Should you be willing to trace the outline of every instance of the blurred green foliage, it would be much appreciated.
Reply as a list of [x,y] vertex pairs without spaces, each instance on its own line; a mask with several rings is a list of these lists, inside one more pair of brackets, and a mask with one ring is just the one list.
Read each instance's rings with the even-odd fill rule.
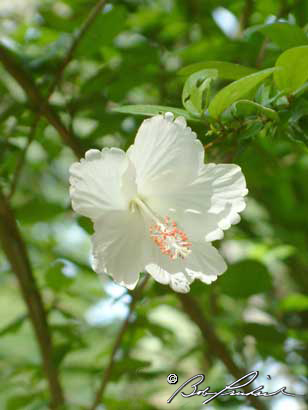
[[[308,2],[285,0],[227,0],[223,2],[195,0],[123,0],[115,2],[110,1],[85,34],[49,102],[70,131],[88,147],[116,146],[126,149],[133,142],[136,131],[143,117],[133,114],[152,115],[177,107],[176,115],[184,113],[206,148],[206,161],[211,162],[235,162],[241,165],[249,188],[248,204],[240,224],[229,230],[221,243],[217,243],[230,266],[227,272],[210,287],[200,283],[193,284],[191,292],[223,341],[229,346],[235,361],[249,370],[259,370],[269,391],[286,384],[289,391],[302,392],[307,358],[308,260],[308,155],[308,68]],[[37,115],[22,89],[7,71],[0,66],[0,184],[8,195],[15,180],[18,185],[11,200],[47,310],[55,346],[54,360],[60,372],[69,409],[88,409],[106,364],[121,320],[126,314],[129,296],[106,277],[100,279],[92,271],[89,257],[91,225],[89,221],[74,214],[70,208],[68,192],[68,167],[76,159],[51,125],[44,118],[35,126]],[[201,408],[201,400],[177,398],[168,406],[166,402],[175,389],[166,382],[168,373],[178,373],[181,382],[198,373],[206,373],[206,382],[214,391],[234,379],[225,370],[219,358],[211,356],[198,328],[184,315],[176,295],[165,287],[151,282],[138,306],[122,344],[104,400],[104,409],[130,409]],[[21,67],[30,74],[45,98],[59,68],[91,7],[95,6],[95,0],[35,0],[27,2],[0,1],[0,40],[18,57]],[[14,275],[2,252],[0,258],[1,297],[0,302],[0,408],[11,410],[31,410],[48,408],[49,395],[36,343]],[[269,409],[305,409],[304,400],[288,398],[287,404],[280,404],[278,397],[270,399]],[[216,399],[211,408],[237,409],[247,404],[242,398]],[[270,373],[282,382],[278,385],[264,378]]]

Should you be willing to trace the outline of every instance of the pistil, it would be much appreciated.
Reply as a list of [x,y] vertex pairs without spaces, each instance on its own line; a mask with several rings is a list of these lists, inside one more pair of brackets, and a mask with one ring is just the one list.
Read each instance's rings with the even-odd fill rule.
[[189,241],[186,234],[181,230],[177,226],[176,222],[172,220],[166,215],[163,219],[156,215],[148,205],[139,198],[137,197],[132,201],[141,208],[140,209],[144,211],[146,215],[150,217],[154,222],[154,224],[150,226],[150,235],[154,242],[160,249],[162,253],[170,257],[173,261],[179,257],[183,259],[187,257],[191,252],[191,248],[192,244]]

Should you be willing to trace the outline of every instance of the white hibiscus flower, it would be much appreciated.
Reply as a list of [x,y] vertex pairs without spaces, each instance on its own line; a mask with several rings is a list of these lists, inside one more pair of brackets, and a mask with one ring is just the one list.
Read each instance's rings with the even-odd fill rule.
[[189,285],[197,278],[208,285],[227,269],[225,262],[211,242],[223,238],[223,231],[240,220],[239,214],[245,207],[244,197],[247,193],[245,179],[239,166],[232,164],[204,164],[204,148],[194,132],[187,126],[184,118],[180,117],[174,120],[172,113],[163,115],[158,115],[144,121],[139,129],[134,143],[127,152],[115,148],[99,150],[89,150],[81,161],[72,165],[70,169],[70,194],[73,208],[77,213],[93,219],[95,233],[92,239],[93,244],[94,270],[98,273],[106,273],[112,276],[115,281],[131,290],[135,287],[141,271],[146,271],[157,281],[163,284],[169,284],[174,291],[185,293],[190,290]]

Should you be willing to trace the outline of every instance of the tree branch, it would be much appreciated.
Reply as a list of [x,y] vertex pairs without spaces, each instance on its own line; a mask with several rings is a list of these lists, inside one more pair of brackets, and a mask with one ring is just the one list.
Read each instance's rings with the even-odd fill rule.
[[55,76],[55,78],[49,90],[48,97],[52,94],[56,87],[61,81],[62,76],[64,71],[67,66],[71,61],[81,41],[84,37],[91,26],[102,10],[107,0],[99,0],[95,6],[92,9],[82,25],[71,45],[64,59],[60,65]]
[[60,384],[57,367],[54,364],[52,352],[52,343],[50,331],[47,321],[46,314],[40,294],[34,277],[32,272],[28,254],[20,233],[12,210],[0,189],[0,242],[15,274],[16,274],[28,311],[37,339],[42,358],[44,371],[48,381],[51,395],[51,408],[56,409],[60,409],[64,402],[64,395]]
[[96,410],[99,405],[100,404],[107,385],[110,379],[115,362],[115,356],[119,349],[124,335],[129,325],[129,323],[137,302],[140,298],[143,290],[150,276],[147,274],[136,290],[133,293],[131,303],[130,301],[129,311],[126,318],[123,323],[118,333],[113,346],[109,361],[105,370],[102,377],[101,383],[96,393],[95,398],[90,410]]
[[84,154],[84,150],[79,142],[68,130],[58,115],[53,109],[45,98],[41,94],[35,83],[31,77],[22,66],[13,53],[2,44],[0,44],[0,60],[5,68],[19,84],[23,89],[32,103],[36,112],[43,115],[58,132],[65,144],[69,146],[78,157],[82,156]]
[[249,25],[250,23],[250,18],[252,14],[254,9],[254,5],[255,1],[253,0],[245,0],[245,4],[243,10],[243,11],[240,17],[240,26],[239,33],[240,37],[242,37],[245,30]]
[[[207,320],[194,298],[188,294],[178,294],[178,296],[182,305],[183,309],[194,323],[198,326],[207,344],[210,353],[214,355],[220,359],[231,374],[237,379],[242,377],[249,372],[238,366],[234,361],[230,353],[224,343],[220,340],[211,324]],[[249,395],[247,398],[256,410],[266,410],[266,406],[256,397]]]
[[[71,45],[65,57],[59,67],[52,83],[48,91],[46,99],[48,102],[56,87],[60,84],[64,70],[71,61],[81,41],[88,31],[92,24],[98,16],[105,4],[107,0],[99,0],[90,12],[83,24],[77,35]],[[15,193],[19,177],[21,173],[26,156],[27,151],[33,140],[41,114],[40,110],[36,116],[32,125],[30,129],[30,133],[27,144],[22,153],[17,164],[12,183],[10,192],[8,198],[10,199]],[[72,130],[69,130],[69,133],[72,134]]]
[[26,158],[26,154],[29,147],[34,139],[36,130],[38,124],[39,116],[36,116],[32,125],[30,128],[30,133],[29,131],[28,139],[26,145],[23,149],[18,159],[13,177],[10,189],[10,191],[7,196],[7,199],[10,200],[14,194],[16,190],[19,178]]

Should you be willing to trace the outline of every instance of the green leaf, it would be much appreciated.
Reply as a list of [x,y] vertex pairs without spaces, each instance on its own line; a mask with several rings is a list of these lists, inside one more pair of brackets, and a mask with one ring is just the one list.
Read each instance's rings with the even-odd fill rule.
[[23,314],[18,317],[11,322],[0,330],[0,337],[5,335],[9,333],[16,333],[20,328],[24,322],[27,318],[28,317],[27,314]]
[[59,367],[62,362],[67,354],[74,349],[72,349],[72,344],[69,342],[63,342],[54,346],[53,351],[53,361],[56,367]]
[[297,142],[304,143],[308,148],[308,133],[304,130],[297,124],[290,124],[286,132],[287,136],[292,140]]
[[225,111],[228,107],[236,101],[241,99],[251,92],[253,89],[268,77],[274,72],[275,68],[268,68],[270,69],[263,70],[242,78],[238,80],[233,82],[218,92],[215,96],[211,102],[209,106],[209,113],[215,118],[219,117],[219,115]]
[[[138,376],[138,373],[141,372],[147,368],[150,367],[151,363],[150,361],[126,357],[122,360],[115,363],[114,370],[113,369],[111,380],[115,381],[119,380],[121,376],[131,377],[135,377]],[[142,377],[142,374],[140,374],[140,377]]]
[[77,222],[80,227],[86,232],[91,235],[94,233],[93,224],[90,219],[83,216],[80,216],[77,218]]
[[272,287],[272,279],[265,265],[255,260],[246,259],[230,266],[227,271],[219,280],[219,284],[223,293],[236,298],[246,298],[252,295],[269,291]]
[[249,140],[258,136],[263,128],[264,128],[264,124],[261,122],[259,121],[255,122],[255,121],[250,124],[246,126],[244,130],[240,131],[237,137],[241,142]]
[[63,290],[67,288],[72,284],[73,280],[73,278],[68,276],[63,273],[63,269],[65,265],[63,261],[56,261],[53,265],[48,268],[47,271],[45,275],[45,281],[47,286],[57,292],[61,290]]
[[48,201],[42,198],[33,198],[24,204],[16,208],[16,213],[17,219],[20,219],[23,223],[28,224],[32,224],[38,222],[44,222],[49,221],[65,211],[65,208],[61,205],[59,203],[55,202]]
[[308,46],[302,46],[293,48],[287,50],[280,55],[277,60],[275,66],[277,69],[274,73],[274,80],[278,88],[284,92],[284,93],[289,95],[297,90],[307,81],[308,77]]
[[288,126],[285,128],[286,134],[292,141],[303,143],[308,147],[308,100],[302,99],[295,100],[290,109],[283,113],[285,117],[285,123]]
[[247,334],[254,336],[256,340],[264,342],[281,343],[285,340],[285,335],[274,327],[273,325],[262,324],[256,323],[248,323],[243,326],[244,333]]
[[246,117],[251,115],[255,115],[264,116],[272,120],[277,121],[279,120],[279,116],[277,112],[269,108],[263,106],[255,102],[248,100],[243,99],[238,101],[233,104],[232,109],[236,115],[243,117]]
[[274,23],[261,25],[256,28],[257,30],[262,32],[267,36],[282,49],[287,49],[289,48],[303,45],[308,44],[308,40],[303,30],[298,26],[294,24],[291,24],[287,22],[276,22]]
[[218,74],[217,70],[201,70],[189,76],[184,85],[182,95],[182,103],[186,110],[192,114],[192,115],[199,116],[204,112],[204,109],[207,105],[204,99],[205,93],[208,99],[210,88],[211,81],[216,78]]
[[297,312],[303,311],[307,311],[308,309],[308,296],[298,293],[292,293],[286,297],[280,302],[279,307],[282,310],[286,312],[293,311],[299,311]]
[[199,118],[195,118],[186,111],[180,108],[170,107],[166,106],[152,105],[127,105],[125,106],[121,106],[113,109],[113,111],[135,115],[152,116],[168,112],[172,112],[176,116],[182,116],[188,120],[193,121],[200,122]]
[[245,336],[248,335],[255,337],[257,348],[257,352],[264,358],[272,357],[282,361],[285,357],[285,353],[283,345],[286,339],[287,334],[276,327],[270,324],[251,323],[247,323],[242,326],[242,331]]
[[282,331],[276,327],[270,324],[251,323],[247,323],[242,326],[242,331],[245,336],[248,335],[252,336],[255,338],[257,346],[257,352],[264,358],[268,358],[270,355],[278,360],[283,360],[285,356],[285,352],[283,346],[284,342],[286,338],[286,333]]
[[208,69],[215,69],[218,73],[218,77],[225,79],[233,80],[237,80],[248,75],[252,74],[258,70],[238,64],[228,62],[220,61],[207,61],[205,62],[195,63],[182,68],[179,72],[179,75],[188,76],[192,74],[201,70]]
[[25,407],[36,399],[35,395],[31,393],[32,394],[16,395],[15,395],[7,400],[6,405],[6,410],[12,410],[25,409]]
[[84,36],[78,46],[77,55],[84,56],[90,56],[102,47],[107,45],[111,45],[115,36],[120,33],[124,29],[127,17],[127,13],[124,7],[120,6],[114,6],[110,11],[102,13],[96,18],[94,22]]

